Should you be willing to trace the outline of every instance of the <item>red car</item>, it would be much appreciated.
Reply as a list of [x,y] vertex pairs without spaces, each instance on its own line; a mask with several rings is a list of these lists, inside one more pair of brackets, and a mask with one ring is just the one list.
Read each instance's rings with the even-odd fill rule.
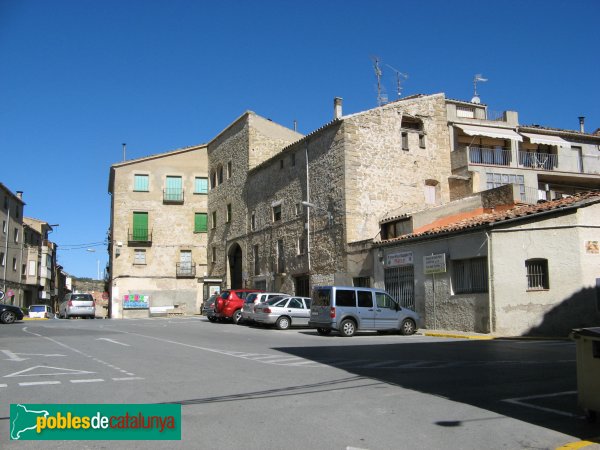
[[244,301],[248,294],[255,292],[265,292],[261,290],[251,289],[232,289],[228,290],[224,290],[215,302],[215,316],[220,320],[231,319],[237,324],[241,318]]

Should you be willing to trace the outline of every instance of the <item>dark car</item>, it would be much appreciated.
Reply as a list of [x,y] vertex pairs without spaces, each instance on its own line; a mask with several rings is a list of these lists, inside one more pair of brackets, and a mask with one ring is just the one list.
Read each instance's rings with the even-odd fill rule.
[[217,321],[217,318],[214,311],[215,307],[215,302],[218,296],[218,294],[212,294],[207,301],[203,303],[202,308],[202,315],[205,315],[209,321],[213,322]]
[[11,305],[4,304],[0,304],[0,322],[5,324],[9,324],[13,323],[17,320],[22,320],[24,316],[23,311],[19,307]]

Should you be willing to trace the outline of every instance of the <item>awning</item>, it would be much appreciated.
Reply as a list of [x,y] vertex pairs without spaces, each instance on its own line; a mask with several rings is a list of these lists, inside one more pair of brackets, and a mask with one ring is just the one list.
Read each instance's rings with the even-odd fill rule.
[[562,146],[569,147],[571,143],[557,136],[549,135],[538,134],[534,134],[526,133],[522,132],[521,135],[528,138],[532,144],[543,144],[555,146]]
[[512,130],[503,128],[496,128],[484,126],[469,125],[459,124],[454,125],[464,131],[467,135],[474,136],[483,136],[502,139],[515,140],[522,142],[523,138],[519,134]]

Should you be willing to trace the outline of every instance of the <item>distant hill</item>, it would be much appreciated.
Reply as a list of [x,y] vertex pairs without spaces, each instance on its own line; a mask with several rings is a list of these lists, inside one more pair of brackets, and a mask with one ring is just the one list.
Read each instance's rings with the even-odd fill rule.
[[95,280],[91,278],[82,278],[72,277],[72,287],[74,291],[85,292],[90,292],[94,291],[99,292],[105,292],[105,280]]

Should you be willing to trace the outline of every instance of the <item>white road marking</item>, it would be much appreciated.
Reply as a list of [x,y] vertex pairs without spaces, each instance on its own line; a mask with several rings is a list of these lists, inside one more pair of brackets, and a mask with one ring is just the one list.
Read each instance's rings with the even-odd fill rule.
[[577,394],[577,391],[564,391],[566,392],[561,392],[549,394],[529,396],[509,399],[503,399],[502,401],[509,403],[527,407],[543,411],[557,414],[569,417],[579,418],[581,416],[578,415],[559,410],[539,406],[524,402],[524,400],[529,400],[567,395]]
[[78,379],[74,380],[68,380],[72,383],[89,383],[98,382],[102,382],[105,380],[103,379]]
[[139,377],[124,377],[120,378],[112,378],[113,381],[121,381],[138,380],[142,380],[145,378]]
[[7,384],[0,384],[0,388],[8,387],[7,386]]
[[[79,370],[64,368],[60,368],[48,366],[34,366],[29,368],[4,376],[4,378],[16,377],[25,376],[46,376],[63,375],[86,374],[90,374],[95,372]],[[43,373],[27,373],[37,369],[41,369],[46,370],[51,369],[57,372]]]
[[61,382],[59,381],[41,381],[39,382],[24,382],[18,383],[20,387],[21,386],[25,386],[44,385],[48,385],[61,384]]
[[125,343],[119,342],[112,339],[106,338],[98,338],[95,340],[102,340],[110,342],[116,344],[124,346],[128,346],[129,347],[130,345]]
[[21,358],[16,354],[8,350],[0,350],[0,352],[4,353],[9,358],[5,360],[18,361],[23,361],[30,358]]

